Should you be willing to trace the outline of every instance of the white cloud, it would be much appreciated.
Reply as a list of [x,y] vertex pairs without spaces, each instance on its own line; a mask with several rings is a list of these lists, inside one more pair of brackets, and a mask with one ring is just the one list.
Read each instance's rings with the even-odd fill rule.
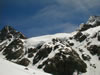
[[[77,27],[78,26],[73,24],[73,23],[66,21],[69,20],[73,20],[71,19],[75,20],[77,15],[80,14],[80,17],[85,14],[86,15],[91,14],[91,10],[89,9],[93,8],[97,8],[95,7],[98,6],[98,2],[100,1],[96,0],[56,0],[47,2],[49,1],[47,0],[47,1],[45,0],[45,3],[43,0],[42,4],[45,4],[50,2],[51,3],[47,6],[46,6],[33,16],[32,16],[24,21],[28,23],[28,24],[32,23],[31,24],[41,25],[41,27],[43,26],[43,28],[35,28],[31,28],[28,32],[28,33],[33,31],[34,32],[37,34],[44,34],[52,32],[50,31],[58,30],[62,30],[62,32],[70,32],[76,29]],[[79,19],[78,17],[77,19]]]
[[[100,0],[55,0],[60,4],[64,5],[77,6],[78,8],[82,7],[87,7],[87,9],[93,7],[100,6]],[[79,6],[80,6],[81,7],[79,7]]]
[[[31,18],[35,19],[39,19],[43,18],[44,20],[47,19],[45,20],[49,19],[47,18],[55,20],[60,19],[60,20],[68,17],[69,18],[73,17],[74,15],[75,17],[75,13],[81,13],[79,12],[86,14],[90,14],[91,13],[91,9],[90,11],[89,8],[95,6],[95,4],[94,6],[92,2],[90,3],[86,3],[88,2],[85,0],[86,1],[82,0],[56,0],[56,3],[55,4],[51,4],[51,5],[45,7],[39,11],[36,15]],[[87,1],[89,2],[91,1],[89,0]],[[96,4],[99,2],[94,3]]]

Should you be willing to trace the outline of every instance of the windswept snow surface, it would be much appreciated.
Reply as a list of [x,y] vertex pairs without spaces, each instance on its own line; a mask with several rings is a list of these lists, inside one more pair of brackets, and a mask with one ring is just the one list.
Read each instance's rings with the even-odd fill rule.
[[26,45],[24,46],[29,47],[34,47],[38,45],[42,44],[46,42],[50,42],[53,38],[61,38],[59,39],[63,38],[62,39],[66,38],[66,39],[71,36],[72,36],[77,32],[72,32],[74,33],[67,33],[69,34],[65,33],[60,33],[52,35],[46,35],[37,37],[33,37],[28,39],[24,42],[26,42]]
[[8,61],[1,58],[0,59],[0,75],[51,75],[40,71],[39,71],[32,69],[27,68],[13,63]]

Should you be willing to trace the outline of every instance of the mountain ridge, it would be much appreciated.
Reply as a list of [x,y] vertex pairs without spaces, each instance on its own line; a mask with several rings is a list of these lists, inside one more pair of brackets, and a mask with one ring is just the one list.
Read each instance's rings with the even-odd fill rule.
[[13,29],[9,26],[4,27],[3,30],[0,31],[0,51],[0,56],[6,59],[15,63],[29,67],[30,67],[33,69],[39,69],[51,74],[58,75],[75,75],[73,74],[82,75],[99,75],[100,73],[99,68],[100,60],[100,16],[91,16],[87,22],[82,24],[81,25],[79,29],[71,33],[60,33],[53,35],[48,35],[37,37],[30,38],[26,38],[23,34]]

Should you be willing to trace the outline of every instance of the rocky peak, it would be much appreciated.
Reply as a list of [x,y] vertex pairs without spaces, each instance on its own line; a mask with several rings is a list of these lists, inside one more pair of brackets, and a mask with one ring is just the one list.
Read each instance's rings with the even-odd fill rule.
[[90,17],[87,22],[87,24],[93,25],[94,26],[98,24],[98,22],[100,26],[100,16],[90,16]]
[[13,31],[14,32],[16,32],[16,30],[10,26],[8,25],[7,25],[0,31],[3,33],[9,33]]
[[84,23],[80,24],[79,32],[80,31],[84,31],[90,28],[97,27],[95,26],[100,26],[100,16],[90,16],[90,17],[86,23]]
[[17,59],[24,53],[23,48],[24,47],[23,44],[22,38],[24,41],[26,38],[22,33],[17,31],[13,28],[12,27],[7,25],[7,26],[4,27],[0,32],[0,51],[2,51],[2,53],[5,57],[7,60]]
[[7,39],[16,38],[26,39],[26,38],[22,33],[17,31],[13,28],[12,27],[7,25],[7,26],[4,27],[0,32],[0,40],[2,41]]

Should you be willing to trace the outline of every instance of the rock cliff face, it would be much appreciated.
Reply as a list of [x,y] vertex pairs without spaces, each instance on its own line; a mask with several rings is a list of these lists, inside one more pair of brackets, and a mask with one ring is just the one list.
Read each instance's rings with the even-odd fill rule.
[[98,16],[91,16],[87,22],[85,25],[85,23],[80,25],[80,27],[77,31],[70,33],[61,33],[53,35],[39,36],[41,37],[26,38],[22,33],[17,31],[10,26],[5,26],[0,32],[0,56],[12,62],[25,66],[33,68],[41,69],[44,71],[54,75],[76,75],[74,74],[81,75],[99,75],[100,73],[100,17]]

